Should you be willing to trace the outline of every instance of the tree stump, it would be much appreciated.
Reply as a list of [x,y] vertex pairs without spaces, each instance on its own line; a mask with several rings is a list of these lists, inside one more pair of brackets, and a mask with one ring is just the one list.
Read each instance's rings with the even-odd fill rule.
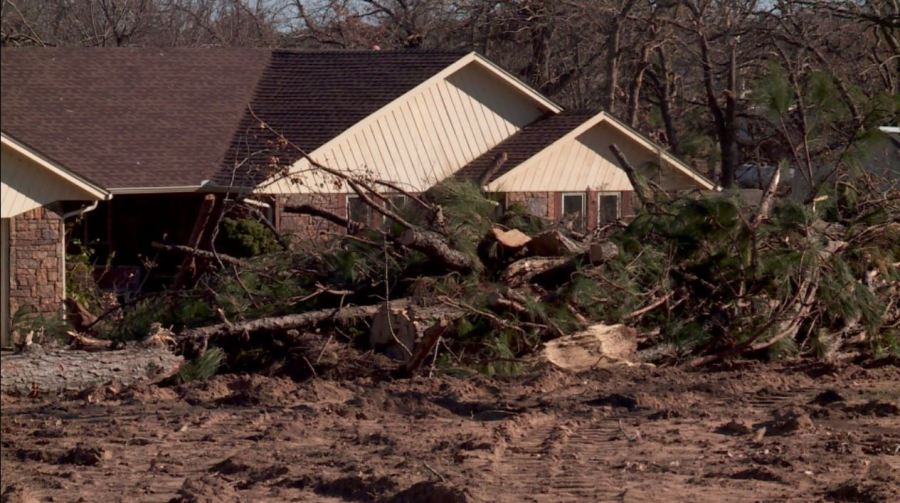
[[408,361],[412,356],[415,345],[420,335],[420,328],[412,319],[408,309],[398,308],[393,308],[385,306],[376,313],[373,317],[369,335],[370,347],[385,354],[393,359],[403,362]]
[[369,335],[370,346],[396,360],[405,363],[415,360],[423,344],[433,347],[437,337],[429,337],[429,331],[437,327],[443,327],[438,331],[442,336],[452,324],[452,321],[460,318],[465,314],[462,310],[445,306],[431,306],[425,307],[411,305],[404,307],[391,307],[383,306],[373,317]]

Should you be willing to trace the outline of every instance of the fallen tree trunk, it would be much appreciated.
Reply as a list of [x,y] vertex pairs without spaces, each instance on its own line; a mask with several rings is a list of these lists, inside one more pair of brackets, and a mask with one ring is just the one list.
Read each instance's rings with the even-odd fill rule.
[[547,257],[532,257],[519,260],[511,264],[503,273],[502,279],[505,284],[510,287],[517,287],[530,282],[537,275],[543,272],[566,263],[569,259],[565,258]]
[[[207,194],[204,198],[198,211],[194,226],[188,239],[187,246],[193,250],[199,249],[200,244],[208,228],[209,221],[213,214],[216,204],[216,194]],[[186,254],[175,278],[172,284],[172,289],[177,290],[181,288],[184,284],[195,277],[197,270],[195,261],[196,257],[192,254]]]
[[644,179],[638,174],[636,169],[631,164],[616,144],[610,144],[609,149],[617,160],[621,169],[625,172],[627,177],[633,188],[635,194],[638,198],[642,207],[647,208],[652,202],[652,196],[650,188],[644,183]]
[[413,228],[409,228],[400,235],[398,242],[402,245],[424,254],[449,271],[460,272],[468,272],[474,269],[475,265],[471,257],[451,247],[442,236],[434,232]]
[[321,218],[346,229],[348,233],[355,234],[365,227],[365,224],[341,216],[327,210],[308,204],[303,204],[294,206],[284,206],[282,210],[285,213],[305,215]]
[[242,266],[245,263],[240,259],[219,253],[217,254],[210,251],[195,249],[189,246],[181,245],[172,245],[155,242],[150,243],[152,247],[159,250],[184,254],[212,261],[217,259],[226,264]]
[[99,339],[73,331],[68,331],[67,334],[70,339],[70,345],[71,349],[75,349],[92,352],[105,351],[111,350],[113,346],[113,340]]
[[2,352],[0,359],[0,393],[16,395],[74,394],[106,385],[129,386],[155,383],[173,375],[177,372],[184,360],[165,348],[132,346],[119,350],[92,352],[72,350],[44,350],[36,345],[30,345],[21,353]]
[[[385,304],[374,305],[354,306],[335,309],[325,309],[283,316],[262,318],[234,323],[224,323],[185,330],[176,337],[178,345],[186,355],[193,357],[203,353],[210,339],[223,336],[247,334],[260,331],[283,331],[310,327],[329,320],[337,323],[353,321],[357,319],[373,317]],[[391,307],[402,308],[409,304],[407,299],[397,299],[389,303]]]
[[549,230],[531,238],[527,245],[529,253],[534,256],[553,257],[561,257],[574,255],[583,253],[585,251],[583,246],[557,230]]

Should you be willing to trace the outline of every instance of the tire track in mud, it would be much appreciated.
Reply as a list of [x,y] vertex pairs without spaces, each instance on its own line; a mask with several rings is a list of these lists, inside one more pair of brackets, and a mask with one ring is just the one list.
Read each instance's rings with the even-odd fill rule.
[[622,434],[617,423],[595,422],[579,425],[572,421],[562,421],[554,415],[518,418],[519,424],[512,427],[515,432],[496,453],[486,470],[489,480],[481,492],[495,496],[498,501],[567,502],[608,500],[616,498],[623,490],[614,475],[604,470],[602,461],[615,458],[626,439],[616,440]]
[[[70,401],[32,406],[26,401],[4,407],[2,457],[15,477],[38,494],[65,502],[82,496],[89,501],[169,501],[187,479],[212,478],[237,492],[242,501],[378,501],[425,480],[467,490],[473,501],[556,503],[583,501],[649,502],[790,501],[822,500],[836,486],[867,475],[868,466],[887,463],[900,470],[900,414],[886,410],[887,402],[900,405],[896,384],[900,372],[849,370],[814,378],[804,368],[758,367],[701,374],[669,369],[626,369],[581,375],[545,374],[523,385],[508,382],[430,381],[367,385],[335,390],[327,383],[296,384],[257,377],[262,392],[244,391],[234,400],[223,394],[236,377],[223,377],[188,388],[187,392],[205,391],[206,395],[169,392],[166,399],[109,401],[98,404]],[[54,454],[78,442],[108,450],[113,456],[96,465],[75,467],[19,457],[19,448]],[[778,436],[772,428],[760,441],[753,430],[774,419],[775,412],[792,408],[806,410],[814,423]],[[744,424],[743,433],[732,434],[719,431],[734,418]],[[820,407],[812,399],[830,393],[833,401]]]
[[[728,479],[723,483],[709,469],[708,460],[716,454],[732,455],[728,449],[715,451],[703,446],[721,442],[721,435],[714,433],[715,427],[726,419],[721,417],[654,421],[649,418],[656,410],[647,407],[634,412],[615,407],[611,414],[566,420],[553,413],[512,419],[506,429],[515,431],[494,453],[490,463],[485,468],[488,481],[479,492],[490,495],[492,501],[569,502],[592,501],[749,501],[763,497],[790,498],[791,488],[785,484],[773,481]],[[801,385],[787,389],[773,390],[763,387],[754,391],[734,390],[724,396],[706,398],[710,408],[734,412],[746,418],[761,419],[771,417],[771,411],[808,404],[823,387]],[[646,462],[650,450],[661,449],[657,443],[642,444],[642,435],[663,437],[676,431],[682,440],[673,439],[660,450],[672,455],[670,462]],[[683,489],[693,485],[700,494],[686,495]],[[743,394],[743,405],[735,410],[734,405],[738,394]]]

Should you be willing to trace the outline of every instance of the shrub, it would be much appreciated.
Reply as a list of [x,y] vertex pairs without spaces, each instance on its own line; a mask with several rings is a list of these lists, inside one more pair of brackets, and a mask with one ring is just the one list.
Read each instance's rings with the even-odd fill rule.
[[271,230],[261,223],[255,220],[247,218],[224,218],[221,223],[216,243],[217,249],[223,253],[237,257],[251,257],[277,251],[279,247],[278,243]]

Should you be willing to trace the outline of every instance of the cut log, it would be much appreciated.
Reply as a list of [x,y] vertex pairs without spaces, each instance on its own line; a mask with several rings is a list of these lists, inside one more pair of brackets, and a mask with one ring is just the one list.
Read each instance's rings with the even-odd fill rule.
[[606,242],[594,243],[591,244],[589,250],[589,256],[591,264],[601,264],[617,258],[619,255],[619,250],[615,243],[604,241]]
[[565,258],[531,257],[516,261],[509,266],[504,272],[502,277],[503,281],[507,286],[514,287],[518,287],[530,282],[536,275],[565,263],[569,260]]
[[556,257],[569,256],[585,252],[583,247],[557,230],[552,230],[540,234],[532,238],[528,245],[528,250],[530,254],[535,256]]
[[[217,337],[250,334],[260,331],[283,331],[294,329],[308,328],[327,321],[338,323],[344,323],[364,318],[370,318],[383,308],[384,304],[345,307],[340,309],[326,309],[276,317],[269,317],[233,323],[222,323],[183,331],[176,338],[178,345],[187,356],[194,357],[204,352],[209,340]],[[408,303],[408,299],[399,299],[389,302],[392,308],[404,308]]]
[[470,256],[452,248],[442,236],[434,232],[413,228],[409,228],[402,233],[397,241],[402,245],[424,254],[449,272],[468,272],[474,269],[475,264]]
[[507,264],[520,258],[525,255],[525,246],[531,241],[531,237],[516,229],[506,231],[499,228],[492,228],[479,242],[477,248],[477,254],[482,263],[490,270],[502,270]]
[[92,352],[72,350],[44,350],[34,344],[19,353],[3,352],[0,357],[0,390],[3,394],[22,395],[59,394],[75,394],[102,386],[111,385],[126,387],[135,385],[156,383],[175,374],[183,362],[183,358],[164,348],[129,347],[119,350]]
[[498,243],[504,247],[513,250],[517,250],[522,248],[530,242],[532,238],[526,234],[517,229],[512,229],[507,231],[497,228],[492,228],[491,233],[496,241]]
[[581,332],[549,341],[545,346],[543,356],[548,362],[559,368],[576,372],[580,372],[592,369],[621,364],[630,365],[635,358],[637,348],[636,331],[623,325],[609,325],[597,324]]
[[402,308],[392,308],[384,306],[373,317],[369,335],[370,346],[377,351],[382,352],[391,358],[400,361],[409,361],[413,355],[413,350],[419,337],[419,328],[410,316],[407,310]]

